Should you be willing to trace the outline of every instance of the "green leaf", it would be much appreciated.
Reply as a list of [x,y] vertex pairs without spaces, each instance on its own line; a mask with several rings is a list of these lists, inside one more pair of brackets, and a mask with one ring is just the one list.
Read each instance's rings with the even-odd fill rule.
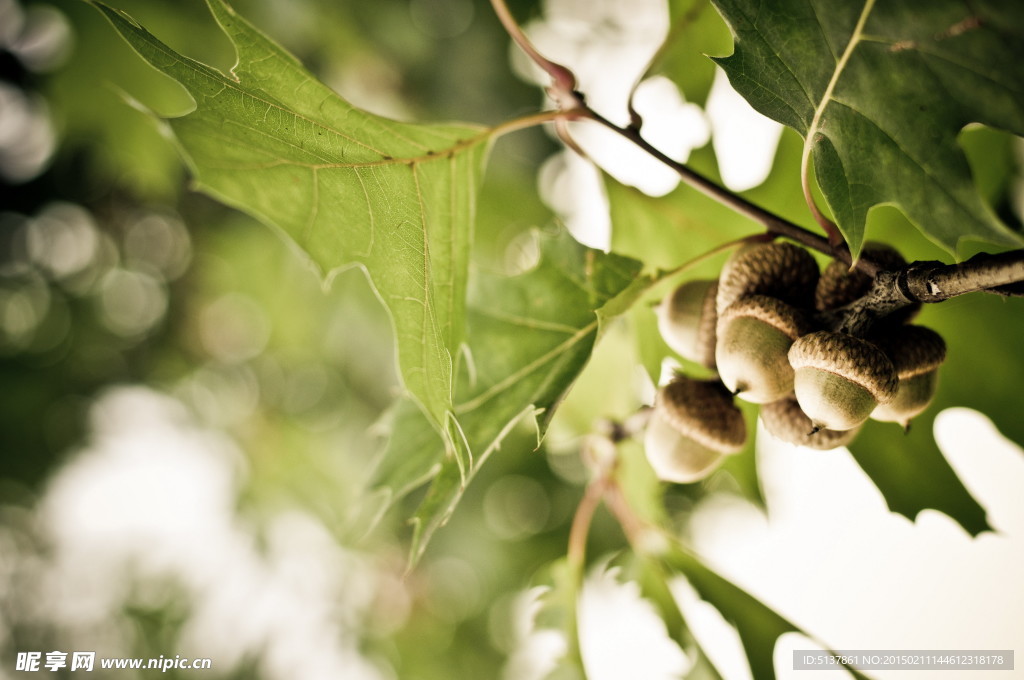
[[122,12],[97,4],[125,40],[152,66],[182,84],[197,103],[192,113],[165,121],[167,130],[177,142],[199,189],[279,230],[303,251],[325,277],[346,266],[363,266],[392,318],[397,339],[398,359],[405,388],[429,416],[434,429],[444,429],[452,447],[458,448],[457,424],[451,419],[453,358],[463,339],[468,262],[476,195],[490,138],[489,131],[474,127],[449,125],[415,125],[399,123],[355,109],[307,72],[297,60],[237,15],[223,0],[208,0],[210,10],[235,47],[239,61],[229,75],[176,53]]
[[757,467],[756,451],[758,406],[738,399],[734,402],[743,412],[748,434],[747,440],[742,451],[726,456],[719,471],[730,474],[743,497],[760,508],[765,508],[765,502]]
[[455,409],[463,437],[472,456],[464,475],[457,460],[438,447],[422,448],[426,423],[403,418],[400,429],[393,432],[377,484],[394,489],[396,497],[413,482],[436,474],[416,516],[411,559],[418,559],[434,532],[445,522],[458,503],[470,479],[513,426],[522,421],[536,427],[539,444],[556,407],[585,366],[610,310],[621,310],[642,284],[649,284],[649,278],[640,275],[640,262],[582,247],[564,231],[542,238],[541,259],[535,268],[513,278],[481,271],[472,285],[467,328],[469,348],[459,384]]
[[904,434],[897,424],[869,422],[848,447],[858,463],[882,493],[890,510],[913,520],[923,509],[939,510],[955,520],[973,536],[990,529],[985,511],[970,494],[937,447],[932,432],[935,411],[916,418],[910,433]]
[[[609,320],[609,310],[621,310],[624,300],[634,299],[638,285],[650,283],[640,273],[640,262],[582,247],[563,230],[542,242],[540,263],[530,271],[512,279],[483,272],[474,282],[467,323],[472,363],[461,377],[455,410],[474,456],[470,477],[495,449],[511,426],[523,419],[536,427],[539,445],[556,407],[586,365],[604,323]],[[414,557],[421,553],[430,537],[455,508],[466,486],[455,477],[452,460],[447,460],[416,515],[417,529],[413,547]]]
[[713,0],[736,36],[735,54],[717,61],[727,72],[734,87],[760,112],[797,130],[805,139],[805,152],[813,161],[817,181],[838,225],[855,254],[862,248],[867,212],[875,205],[894,204],[931,239],[955,255],[965,240],[979,240],[998,245],[1021,245],[1021,236],[1000,222],[978,194],[956,135],[969,123],[979,123],[1024,135],[1024,7],[1018,3],[939,0],[923,3],[912,0],[852,3],[842,0],[780,0],[769,5],[751,0]]
[[583,574],[572,568],[567,558],[561,558],[547,566],[542,572],[541,587],[545,589],[540,598],[541,607],[536,616],[534,623],[535,628],[556,631],[562,635],[566,642],[566,651],[559,658],[555,667],[545,676],[545,680],[584,680],[586,676],[580,651],[578,636],[578,601],[582,584]]

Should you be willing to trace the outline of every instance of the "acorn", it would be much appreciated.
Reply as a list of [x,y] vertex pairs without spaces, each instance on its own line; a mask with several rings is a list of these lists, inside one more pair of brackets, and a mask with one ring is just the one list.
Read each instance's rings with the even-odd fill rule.
[[887,403],[878,405],[871,414],[871,418],[880,421],[900,423],[905,429],[909,429],[910,420],[924,411],[932,401],[937,388],[938,369],[946,357],[946,344],[939,334],[923,326],[899,326],[883,333],[872,339],[892,361],[898,377],[898,387],[895,397]]
[[865,421],[878,404],[890,402],[896,394],[898,383],[896,371],[890,360],[875,344],[848,334],[831,331],[819,331],[805,335],[794,342],[789,351],[789,360],[794,370],[794,392],[801,409],[811,419],[814,430],[827,429],[844,431],[853,429]]
[[677,287],[671,295],[665,297],[656,309],[660,334],[668,346],[682,357],[711,369],[715,369],[715,349],[717,316],[716,312],[717,280],[692,280],[684,283]]
[[795,340],[810,330],[810,323],[802,313],[778,299],[761,295],[753,295],[741,298],[726,309],[720,317],[716,350],[716,361],[721,380],[732,393],[747,401],[755,403],[770,403],[785,397],[793,391],[794,373],[788,358],[789,348]]
[[760,417],[767,431],[779,440],[792,444],[819,450],[828,450],[844,446],[852,442],[859,432],[860,427],[844,431],[825,429],[816,430],[811,420],[801,409],[797,401],[791,397],[761,406]]
[[[861,297],[869,291],[873,283],[872,277],[857,269],[851,270],[848,265],[838,260],[833,260],[824,268],[818,281],[815,293],[815,308],[820,311],[831,310],[846,306]],[[905,258],[897,251],[889,245],[876,242],[866,242],[861,253],[886,270],[895,270],[903,267],[907,264]],[[921,307],[921,302],[901,308],[892,314],[893,320],[899,323],[908,321],[916,315]]]
[[740,451],[746,442],[746,425],[741,411],[734,404],[731,396],[720,382],[678,376],[658,391],[652,415],[645,432],[644,442],[647,458],[658,477],[665,481],[684,483],[696,482],[706,477],[719,465],[726,455]]
[[819,274],[817,262],[805,249],[786,242],[774,242],[747,246],[734,253],[724,265],[720,275],[717,302],[717,309],[719,316],[730,306],[741,298],[752,295],[763,295],[777,298],[796,308],[808,308],[812,306],[815,287]]

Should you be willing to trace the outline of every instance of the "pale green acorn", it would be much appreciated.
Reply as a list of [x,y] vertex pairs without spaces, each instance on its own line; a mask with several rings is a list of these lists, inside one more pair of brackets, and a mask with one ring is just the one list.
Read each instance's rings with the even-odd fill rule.
[[923,412],[931,402],[937,389],[938,368],[945,360],[946,346],[941,336],[930,329],[920,326],[900,326],[888,330],[872,339],[892,361],[899,380],[896,395],[887,403],[878,405],[871,414],[871,418],[880,421],[899,423],[908,430],[911,419]]
[[668,346],[682,357],[711,369],[715,368],[716,312],[717,280],[696,280],[682,283],[656,307],[659,332]]
[[752,295],[741,298],[727,308],[720,316],[716,349],[716,361],[722,382],[736,396],[753,403],[770,403],[783,398],[793,391],[794,373],[788,358],[789,348],[795,340],[810,330],[810,323],[802,313],[778,299],[761,295]]
[[890,402],[896,396],[898,381],[896,371],[890,359],[874,344],[848,334],[830,331],[818,331],[804,336],[795,341],[789,351],[789,359],[794,371],[794,392],[801,409],[811,419],[814,429],[850,430],[859,426],[866,420],[878,404]]
[[746,440],[746,425],[741,411],[733,404],[732,397],[718,381],[698,380],[682,376],[678,376],[658,391],[652,416],[645,430],[644,443],[647,459],[658,477],[666,482],[691,483],[703,479],[716,469],[726,455],[737,452],[743,448]]

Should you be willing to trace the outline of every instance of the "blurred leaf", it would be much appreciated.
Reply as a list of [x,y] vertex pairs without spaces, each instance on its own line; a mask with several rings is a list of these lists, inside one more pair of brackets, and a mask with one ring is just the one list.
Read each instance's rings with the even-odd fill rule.
[[[720,675],[690,631],[679,605],[669,586],[669,581],[675,575],[667,569],[664,561],[644,551],[636,551],[624,562],[628,570],[627,575],[638,583],[642,597],[651,602],[664,622],[669,637],[690,654],[694,665],[686,677],[713,680],[720,680]],[[665,485],[658,479],[648,464],[641,443],[635,440],[626,440],[618,443],[619,458],[615,474],[615,481],[626,497],[631,511],[645,522],[653,526],[667,526],[669,520],[664,498]]]
[[[173,200],[181,190],[184,172],[174,147],[159,131],[151,118],[124,104],[124,92],[162,111],[183,111],[190,105],[190,97],[176,84],[167,78],[155,77],[151,68],[135,57],[126,42],[111,39],[109,24],[87,4],[78,0],[53,0],[52,4],[66,14],[74,30],[74,56],[42,82],[61,132],[63,151],[86,149],[81,167],[75,169],[75,186],[88,197],[111,181],[147,199]],[[222,48],[220,32],[209,22],[197,21],[197,14],[206,12],[193,3],[185,5],[147,0],[117,0],[119,5],[130,5],[142,13],[168,37],[185,39],[210,59]]]
[[541,606],[535,621],[536,627],[558,631],[566,640],[566,651],[558,660],[556,667],[545,676],[545,680],[584,680],[586,676],[580,652],[578,636],[578,601],[582,584],[581,580],[583,575],[573,570],[567,559],[563,558],[551,564],[546,575],[548,582],[547,589],[540,598]]
[[985,511],[969,493],[936,446],[931,428],[935,413],[928,413],[915,420],[911,432],[905,435],[897,424],[869,422],[849,448],[855,459],[883,494],[890,510],[913,520],[924,509],[936,509],[951,517],[973,536],[990,529]]
[[198,103],[192,113],[166,122],[191,168],[200,189],[278,229],[301,248],[324,275],[355,264],[363,265],[394,321],[402,378],[411,396],[425,409],[435,427],[444,428],[460,460],[465,458],[451,411],[452,357],[463,339],[464,305],[475,196],[489,140],[488,131],[464,126],[423,126],[398,123],[357,110],[316,80],[290,55],[234,13],[222,0],[210,0],[209,8],[238,51],[238,62],[229,76],[176,53],[119,11],[97,4],[121,34],[152,66],[182,83]]
[[579,246],[564,230],[541,240],[541,259],[534,269],[512,278],[481,271],[472,288],[467,328],[469,350],[459,382],[455,410],[473,460],[463,481],[457,462],[437,445],[424,449],[426,423],[406,408],[399,412],[411,417],[400,419],[383,458],[378,485],[392,488],[395,498],[414,481],[433,475],[436,464],[442,463],[416,515],[412,554],[414,563],[422,553],[434,531],[444,523],[458,503],[468,482],[513,426],[522,420],[533,424],[542,438],[557,405],[586,365],[609,310],[617,310],[634,297],[638,286],[650,282],[639,274],[639,262]]
[[964,129],[959,138],[960,143],[964,150],[979,191],[988,204],[998,206],[999,202],[1006,198],[1017,164],[1014,158],[1014,136],[1008,133],[979,125],[974,125]]
[[963,406],[974,408],[989,416],[1006,436],[1017,442],[1024,442],[1024,427],[1019,416],[1019,404],[1016,398],[1024,377],[1019,358],[1019,343],[1024,334],[1024,299],[1005,299],[979,293],[949,301],[928,314],[924,324],[943,334],[948,346],[947,361],[940,369],[939,389],[934,402],[926,412],[913,421],[910,432],[905,436],[897,424],[870,422],[850,448],[856,459],[883,493],[891,510],[913,519],[924,509],[937,509],[950,516],[973,535],[990,529],[985,511],[964,487],[937,447],[933,435],[933,419],[944,407]]
[[999,222],[977,193],[956,136],[967,123],[978,122],[1019,134],[1024,134],[1024,5],[989,1],[969,4],[955,0],[846,3],[840,0],[789,0],[769,6],[747,0],[714,0],[736,36],[735,54],[717,61],[727,72],[734,87],[760,112],[799,131],[805,137],[820,187],[840,228],[855,253],[861,249],[867,212],[876,204],[895,203],[919,229],[954,254],[965,238],[1003,245],[1020,245],[1022,238]]
[[726,456],[720,470],[731,475],[737,484],[741,493],[747,500],[761,508],[765,508],[765,502],[758,472],[756,454],[756,441],[758,406],[736,398],[735,403],[743,412],[748,434],[746,442],[743,449],[737,453]]
[[690,632],[677,602],[668,585],[668,575],[660,563],[649,559],[640,559],[637,566],[638,573],[637,578],[643,597],[653,604],[664,621],[670,637],[685,651],[689,651],[693,665],[686,678],[691,679],[721,680],[721,675],[709,659],[702,648]]
[[[631,541],[646,574],[641,576],[641,583],[649,596],[662,611],[667,623],[677,622],[682,615],[671,612],[673,605],[664,600],[666,584],[676,573],[684,575],[703,599],[717,608],[724,618],[737,628],[755,678],[774,680],[773,654],[777,638],[785,632],[796,631],[813,638],[755,598],[705,565],[675,538],[679,532],[669,528],[663,535],[664,540]],[[626,443],[620,446],[620,465],[616,472],[616,480],[626,499],[625,503],[641,525],[653,527],[668,527],[670,521],[661,498],[664,487],[644,464],[640,447]]]
[[606,177],[605,186],[610,202],[612,225],[612,251],[643,260],[646,266],[667,269],[676,267],[729,241],[755,232],[754,224],[726,207],[683,184],[668,196],[656,199]]
[[[674,544],[661,556],[667,567],[684,575],[701,597],[716,608],[728,622],[735,626],[747,655],[753,677],[759,680],[772,680],[776,677],[773,659],[776,642],[781,635],[788,632],[797,632],[812,639],[814,637],[783,617],[754,597],[705,565],[701,560],[678,544]],[[863,675],[852,669],[847,668],[855,678],[865,679]]]

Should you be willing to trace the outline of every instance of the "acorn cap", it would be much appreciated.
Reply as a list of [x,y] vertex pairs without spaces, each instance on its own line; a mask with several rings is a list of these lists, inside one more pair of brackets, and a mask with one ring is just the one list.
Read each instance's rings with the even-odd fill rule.
[[946,354],[946,344],[940,335],[931,329],[921,326],[899,326],[887,330],[870,339],[891,359],[899,379],[904,380],[935,370],[944,362]]
[[682,434],[709,448],[725,453],[733,453],[742,449],[746,440],[746,425],[741,410],[733,404],[732,394],[717,380],[697,380],[682,376],[678,376],[658,391],[655,406],[656,412]]
[[763,405],[760,410],[760,417],[768,432],[780,440],[793,444],[820,450],[828,450],[847,445],[855,438],[860,428],[843,431],[820,429],[816,431],[811,419],[803,412],[795,399],[789,398]]
[[775,242],[745,247],[735,253],[724,265],[720,276],[717,309],[719,314],[739,299],[751,295],[765,295],[778,298],[796,307],[809,307],[813,304],[814,290],[819,274],[817,262],[805,249],[786,242]]
[[[872,277],[856,269],[851,271],[850,266],[839,260],[833,260],[823,270],[815,291],[815,308],[819,310],[829,310],[845,306],[864,295],[870,288],[873,281]],[[867,242],[861,253],[887,270],[893,270],[906,266],[906,259],[890,246],[875,242]]]
[[835,374],[863,387],[880,403],[888,402],[896,393],[898,381],[895,369],[889,358],[874,344],[848,334],[830,331],[818,331],[803,336],[795,341],[789,351],[789,359],[794,370],[809,367]]
[[728,307],[719,318],[719,324],[723,325],[736,318],[745,317],[754,318],[770,325],[794,340],[811,331],[811,325],[806,315],[777,298],[761,295],[752,295],[741,298]]

